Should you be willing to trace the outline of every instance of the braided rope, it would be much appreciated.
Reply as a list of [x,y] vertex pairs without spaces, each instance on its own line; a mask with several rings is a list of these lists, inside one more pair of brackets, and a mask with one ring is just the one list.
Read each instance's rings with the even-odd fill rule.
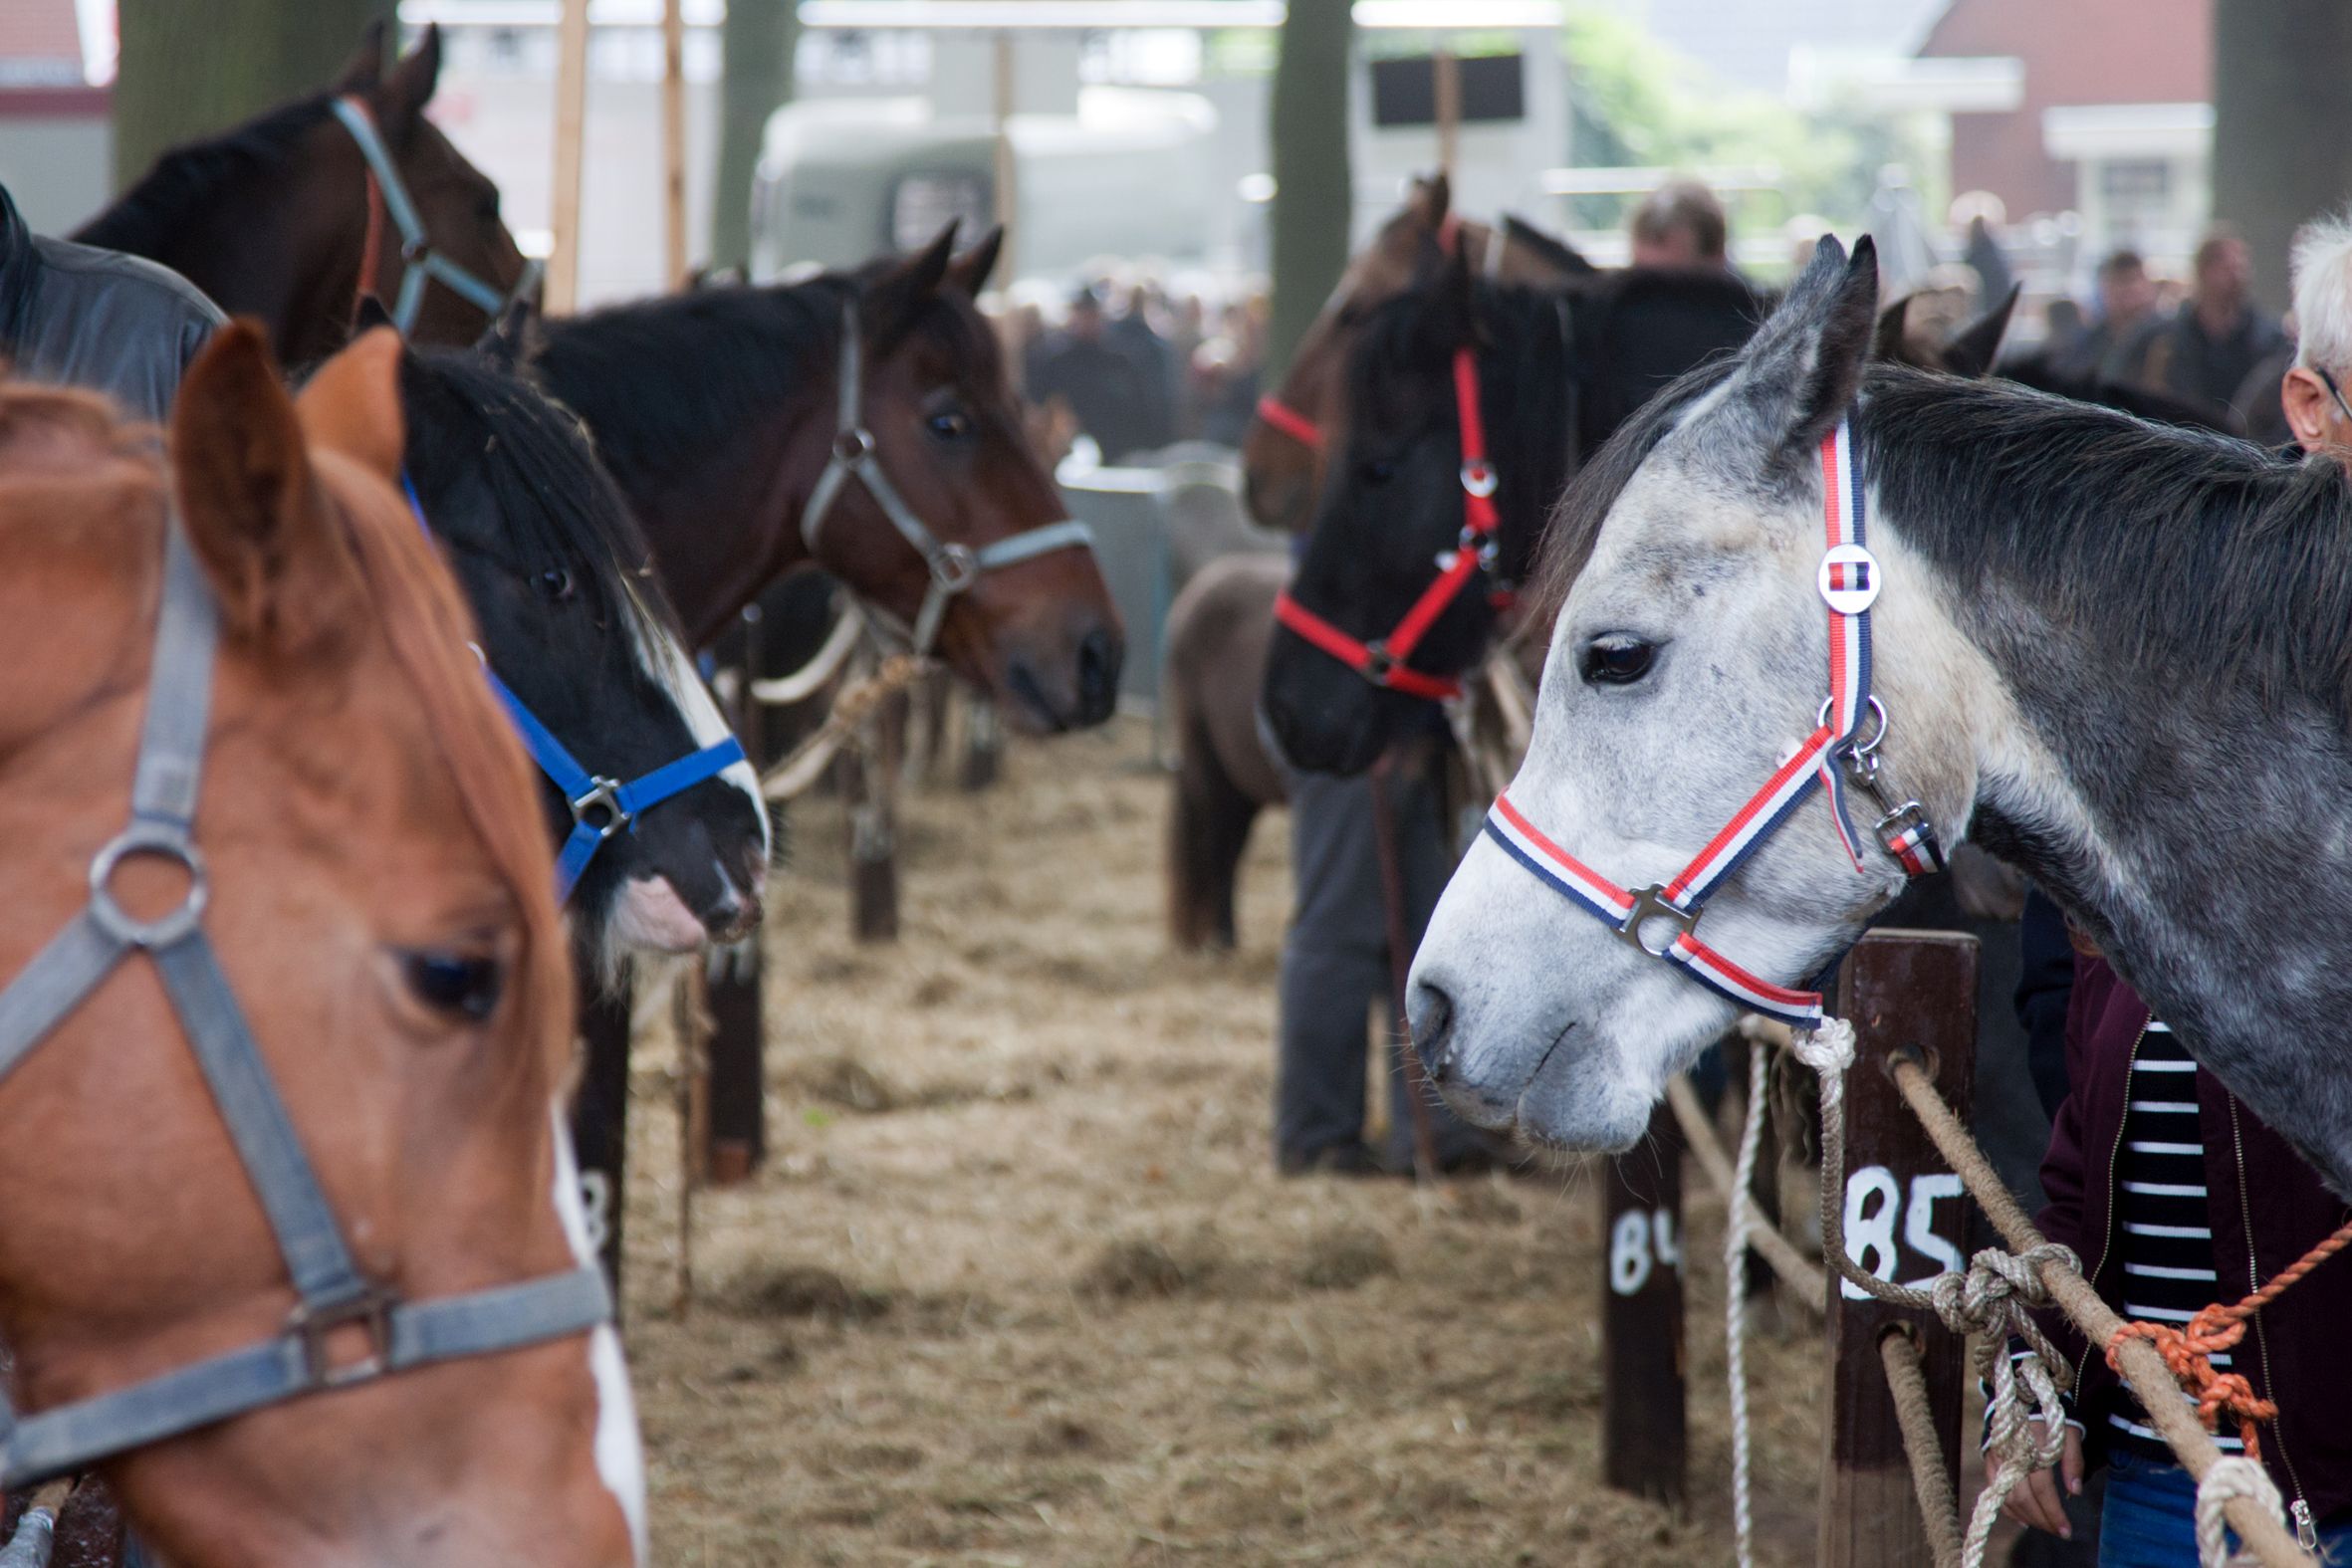
[[2195,1526],[2202,1568],[2229,1568],[2237,1561],[2254,1562],[2252,1556],[2234,1557],[2229,1549],[2224,1509],[2234,1498],[2247,1498],[2274,1515],[2282,1513],[2282,1498],[2276,1486],[2258,1460],[2248,1456],[2228,1456],[2218,1461],[2199,1484],[2196,1501]]
[[1764,1041],[1751,1045],[1748,1106],[1728,1203],[1725,1250],[1727,1272],[1726,1295],[1727,1367],[1733,1446],[1733,1498],[1737,1560],[1741,1568],[1753,1565],[1752,1443],[1745,1350],[1748,1305],[1747,1262],[1757,1219],[1753,1205],[1744,1201],[1750,1193],[1761,1146],[1770,1061]]

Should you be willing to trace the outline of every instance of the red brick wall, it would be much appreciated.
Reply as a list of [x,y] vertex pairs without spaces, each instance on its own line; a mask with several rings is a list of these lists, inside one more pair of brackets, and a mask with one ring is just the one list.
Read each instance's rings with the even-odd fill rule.
[[2072,163],[2052,160],[2043,152],[2041,111],[2052,106],[2209,102],[2212,94],[2212,0],[1954,0],[1920,51],[1921,56],[2012,56],[2024,62],[2023,103],[2008,114],[1967,113],[1953,115],[1953,191],[1990,190],[2003,198],[2012,219],[2075,205],[2075,171]]

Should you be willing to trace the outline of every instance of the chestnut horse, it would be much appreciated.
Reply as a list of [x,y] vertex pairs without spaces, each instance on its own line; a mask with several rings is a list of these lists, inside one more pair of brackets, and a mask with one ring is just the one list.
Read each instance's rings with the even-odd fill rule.
[[17,1484],[94,1461],[118,1490],[140,1535],[180,1567],[337,1562],[624,1564],[642,1560],[642,1473],[624,1370],[587,1254],[559,1116],[569,1038],[564,945],[528,767],[481,677],[463,604],[393,489],[402,430],[389,343],[372,338],[327,367],[290,403],[256,326],[230,327],[188,371],[162,464],[149,435],[83,393],[0,387],[0,806],[19,829],[0,895],[0,1322],[25,1415],[0,1437],[0,1477]]
[[1344,409],[1344,372],[1367,312],[1407,290],[1440,260],[1454,238],[1487,277],[1500,282],[1546,286],[1595,271],[1575,250],[1512,217],[1495,226],[1452,216],[1449,179],[1442,173],[1413,181],[1406,203],[1351,260],[1332,295],[1296,346],[1278,390],[1263,399],[1242,447],[1245,499],[1252,516],[1264,526],[1301,533],[1310,525],[1324,463],[1338,441],[1336,428]]
[[[378,23],[338,82],[321,94],[278,108],[218,136],[172,149],[109,208],[72,236],[78,240],[154,260],[181,274],[230,313],[261,319],[282,361],[297,365],[321,358],[347,341],[359,297],[373,291],[390,300],[410,286],[421,290],[405,328],[417,341],[464,346],[485,331],[501,299],[529,286],[529,267],[501,219],[498,188],[461,155],[424,112],[436,87],[441,55],[438,27],[427,26],[419,45],[385,73]],[[372,133],[394,176],[399,195],[372,171],[361,134]],[[417,232],[404,235],[400,196],[406,199]],[[431,285],[409,283],[419,265],[433,273]]]

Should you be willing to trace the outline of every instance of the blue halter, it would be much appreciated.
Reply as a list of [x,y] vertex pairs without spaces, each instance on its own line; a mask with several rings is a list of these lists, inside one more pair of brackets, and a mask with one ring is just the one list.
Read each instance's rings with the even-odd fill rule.
[[[575,823],[558,856],[557,891],[559,902],[566,901],[602,843],[624,827],[633,831],[635,819],[646,810],[723,772],[728,767],[748,760],[740,741],[733,735],[627,782],[589,773],[551,731],[487,664],[483,669],[493,691],[500,700],[532,760],[566,799]],[[401,484],[416,521],[428,540],[435,538],[411,479],[403,472]]]

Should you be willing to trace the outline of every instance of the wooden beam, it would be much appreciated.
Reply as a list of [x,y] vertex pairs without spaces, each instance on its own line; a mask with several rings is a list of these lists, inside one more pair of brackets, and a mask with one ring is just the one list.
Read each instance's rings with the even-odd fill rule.
[[564,0],[559,29],[553,180],[551,190],[551,249],[544,287],[544,307],[550,315],[568,315],[578,308],[579,257],[589,25],[588,0]]
[[664,170],[665,270],[668,287],[682,290],[689,280],[687,222],[687,166],[683,0],[664,0],[663,25],[664,58],[662,101]]

